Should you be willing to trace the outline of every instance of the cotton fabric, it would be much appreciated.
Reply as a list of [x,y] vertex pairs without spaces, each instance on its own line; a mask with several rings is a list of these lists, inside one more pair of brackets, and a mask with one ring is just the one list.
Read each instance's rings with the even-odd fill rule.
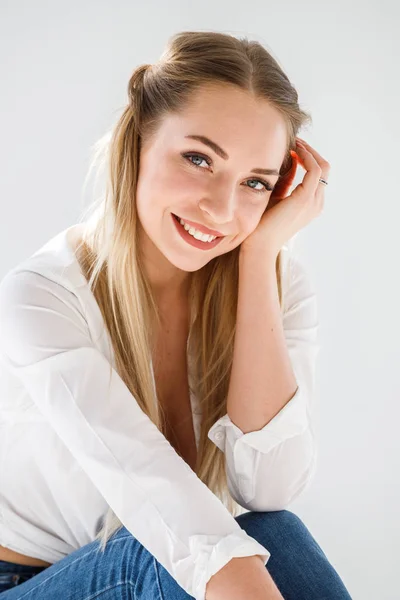
[[[259,554],[267,564],[271,552],[242,529],[223,504],[195,474],[141,409],[116,370],[111,345],[99,307],[81,270],[73,250],[73,244],[85,224],[79,223],[57,234],[31,256],[7,273],[0,283],[0,466],[0,544],[21,553],[54,563],[93,540],[110,505],[126,528],[160,563],[188,594],[199,600],[204,600],[206,584],[231,558]],[[286,247],[284,251],[284,279],[285,305],[283,323],[288,350],[298,385],[296,393],[275,417],[260,430],[244,434],[226,414],[211,427],[208,436],[226,456],[229,490],[244,511],[273,511],[285,509],[309,484],[316,469],[316,443],[315,368],[319,345],[316,295],[310,278],[302,264]],[[201,416],[197,400],[191,392],[190,398],[197,445]]]

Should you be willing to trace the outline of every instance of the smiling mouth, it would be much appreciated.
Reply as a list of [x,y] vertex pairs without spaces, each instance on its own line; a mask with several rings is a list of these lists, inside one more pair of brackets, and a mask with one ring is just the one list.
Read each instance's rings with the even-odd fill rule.
[[[179,224],[183,227],[181,223],[180,224],[180,219],[182,219],[173,213],[171,213],[172,215]],[[225,236],[216,236],[215,235],[216,239],[220,239],[224,237],[227,237]],[[212,234],[205,234],[208,235],[214,235]]]

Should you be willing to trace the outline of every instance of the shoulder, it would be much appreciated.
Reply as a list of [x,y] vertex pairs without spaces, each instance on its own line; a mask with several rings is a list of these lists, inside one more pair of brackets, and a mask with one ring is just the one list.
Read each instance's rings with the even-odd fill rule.
[[71,295],[67,292],[78,294],[78,289],[88,284],[81,269],[73,248],[77,234],[82,230],[83,224],[77,224],[62,231],[52,238],[30,256],[7,272],[0,282],[0,295],[3,300],[13,294],[32,294],[32,287],[37,286],[41,288],[58,289],[61,295],[64,289],[66,296]]
[[35,355],[44,354],[51,348],[58,346],[68,347],[79,343],[84,344],[89,336],[87,314],[91,305],[87,298],[88,285],[70,244],[71,227],[53,238],[31,256],[6,273],[0,283],[0,348],[2,352],[19,356],[35,348]]

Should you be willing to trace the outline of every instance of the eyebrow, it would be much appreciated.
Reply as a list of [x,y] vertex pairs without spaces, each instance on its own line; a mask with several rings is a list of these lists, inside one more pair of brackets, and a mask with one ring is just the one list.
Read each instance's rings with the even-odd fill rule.
[[[219,156],[225,160],[229,159],[229,156],[227,152],[221,148],[218,144],[207,137],[202,135],[190,134],[192,135],[186,135],[185,138],[193,139],[203,143],[208,146]],[[279,176],[279,171],[276,169],[252,168],[251,172],[259,174],[272,175]]]

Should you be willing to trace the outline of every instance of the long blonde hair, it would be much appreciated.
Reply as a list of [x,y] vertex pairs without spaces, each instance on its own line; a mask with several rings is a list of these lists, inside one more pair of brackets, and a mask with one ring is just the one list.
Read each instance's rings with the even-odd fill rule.
[[[131,76],[128,86],[129,101],[114,128],[95,145],[95,153],[89,170],[106,167],[105,192],[89,208],[91,215],[82,241],[76,251],[79,262],[102,313],[113,348],[116,369],[140,407],[164,435],[166,431],[164,414],[153,385],[151,363],[154,347],[154,331],[160,322],[160,315],[146,275],[137,241],[138,218],[136,204],[136,192],[141,142],[152,138],[164,115],[182,110],[198,87],[210,83],[230,83],[250,92],[273,105],[283,116],[287,125],[288,143],[280,175],[286,174],[291,162],[290,149],[294,149],[297,131],[312,118],[299,107],[297,92],[277,62],[259,42],[240,39],[222,32],[179,32],[171,37],[159,61],[153,65],[145,64],[138,67]],[[238,506],[228,492],[224,453],[206,436],[212,425],[226,413],[226,401],[232,364],[238,294],[238,267],[240,246],[231,251],[216,257],[198,271],[191,273],[189,297],[190,314],[189,351],[193,359],[193,390],[199,402],[202,414],[196,471],[197,476],[219,497],[233,516],[237,515]],[[123,524],[110,508],[96,536],[103,551],[108,540]],[[276,263],[276,273],[280,304],[282,310],[281,257],[279,252]]]

